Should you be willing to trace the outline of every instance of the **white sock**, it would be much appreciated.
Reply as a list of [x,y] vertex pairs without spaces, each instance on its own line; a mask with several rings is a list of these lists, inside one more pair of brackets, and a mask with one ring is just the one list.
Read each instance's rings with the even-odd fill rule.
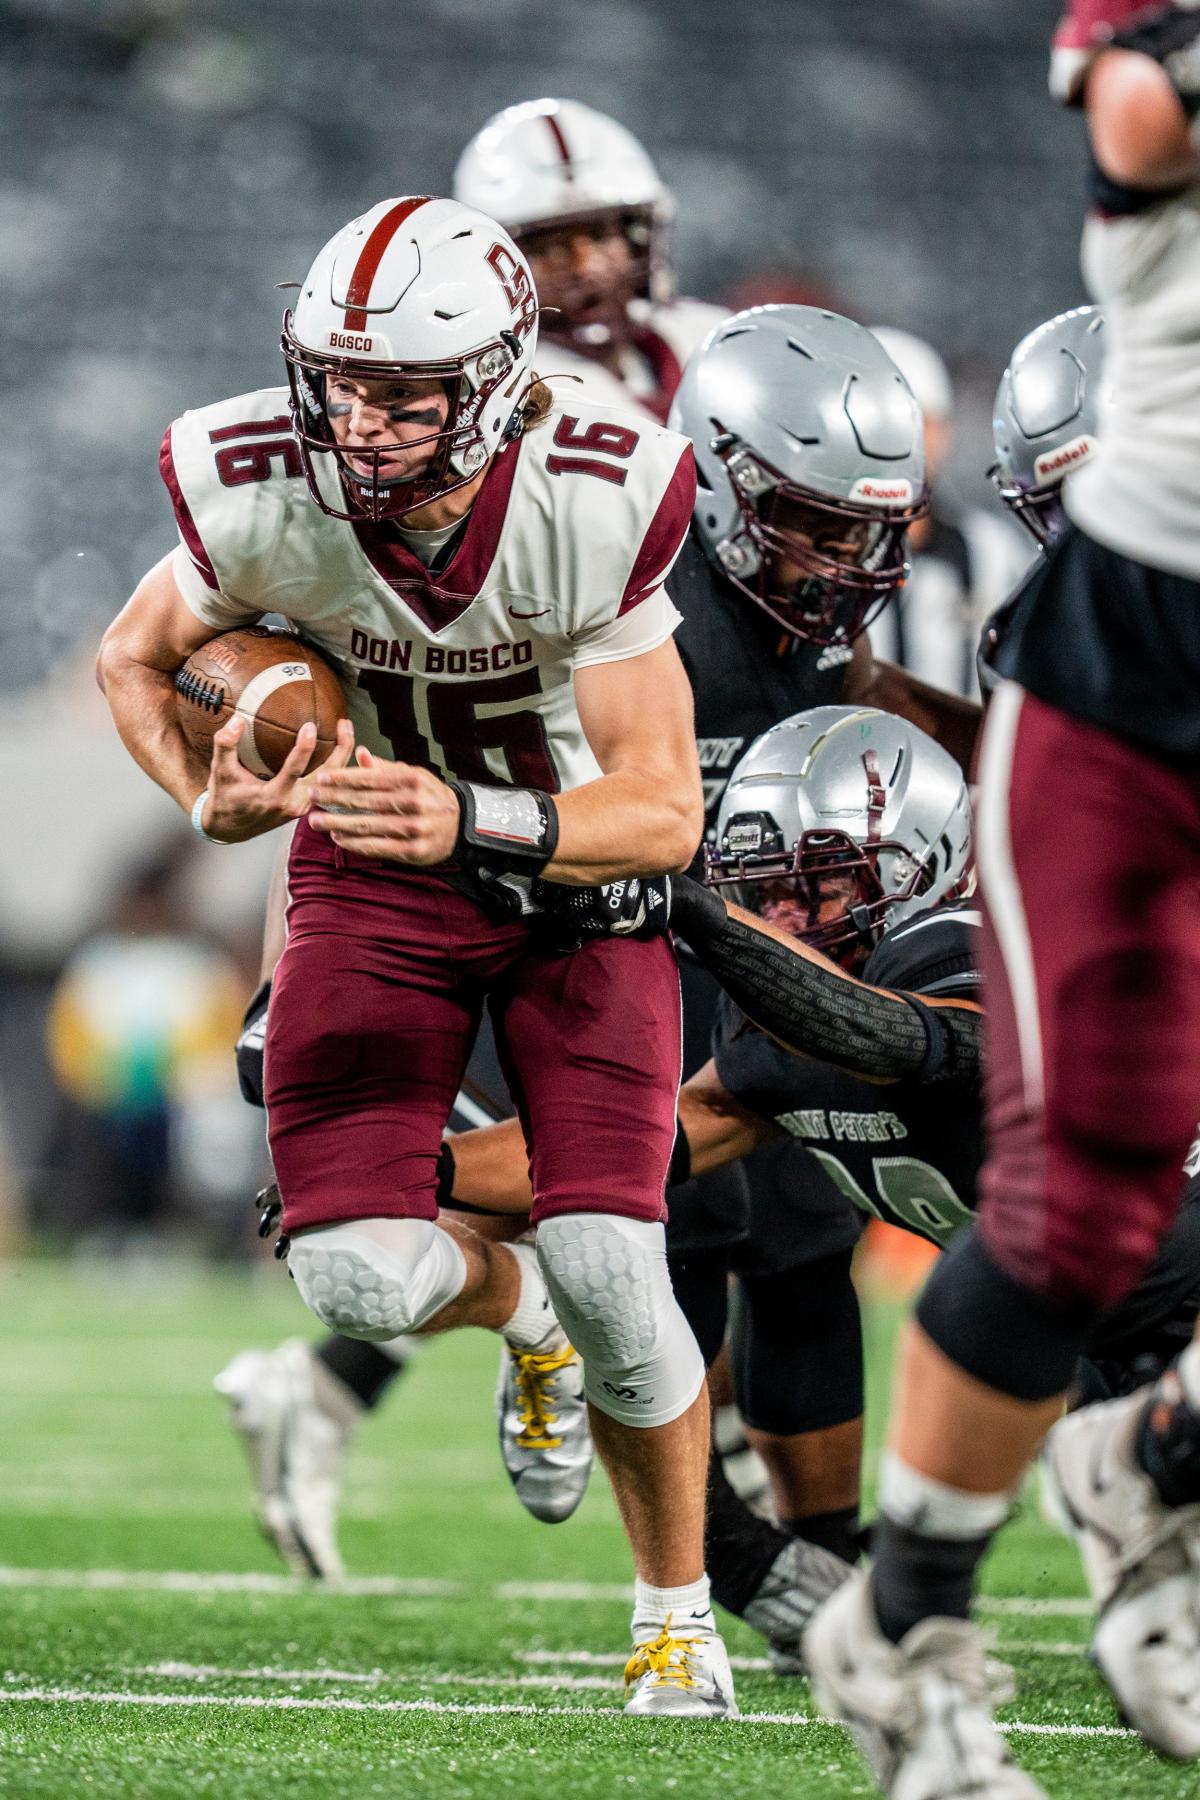
[[557,1350],[565,1346],[566,1337],[554,1313],[534,1245],[515,1241],[505,1246],[517,1261],[520,1272],[520,1287],[516,1306],[511,1316],[501,1329],[505,1341],[515,1350],[544,1352]]
[[910,1467],[891,1451],[885,1451],[881,1460],[878,1490],[878,1509],[893,1522],[927,1536],[961,1540],[979,1538],[1005,1524],[1014,1501],[1011,1493],[979,1494],[951,1487]]
[[672,1634],[680,1637],[716,1634],[716,1625],[711,1606],[709,1577],[705,1574],[693,1583],[677,1587],[659,1588],[636,1578],[632,1632],[634,1644],[656,1638],[670,1617]]

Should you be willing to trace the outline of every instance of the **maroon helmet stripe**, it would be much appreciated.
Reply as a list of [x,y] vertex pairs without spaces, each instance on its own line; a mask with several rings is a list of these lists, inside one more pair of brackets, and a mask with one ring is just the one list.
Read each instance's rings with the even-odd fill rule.
[[563,164],[570,170],[572,161],[571,154],[565,136],[557,118],[551,114],[545,114],[545,121],[554,139],[558,153]]
[[400,227],[417,209],[429,200],[432,196],[414,196],[400,201],[380,219],[366,240],[354,269],[346,294],[345,331],[363,332],[367,327],[366,309],[372,284],[386,250]]
[[862,759],[868,783],[867,830],[867,843],[879,842],[882,818],[886,803],[886,797],[876,752],[872,749],[865,752]]

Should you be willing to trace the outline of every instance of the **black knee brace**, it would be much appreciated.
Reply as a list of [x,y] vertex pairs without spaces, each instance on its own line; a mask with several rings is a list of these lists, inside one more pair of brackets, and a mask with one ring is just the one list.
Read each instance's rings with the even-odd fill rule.
[[1020,1284],[999,1265],[980,1236],[975,1223],[960,1230],[934,1268],[918,1302],[916,1320],[934,1344],[969,1376],[1015,1399],[1034,1403],[1068,1390],[1094,1314],[1082,1306],[1068,1308]]

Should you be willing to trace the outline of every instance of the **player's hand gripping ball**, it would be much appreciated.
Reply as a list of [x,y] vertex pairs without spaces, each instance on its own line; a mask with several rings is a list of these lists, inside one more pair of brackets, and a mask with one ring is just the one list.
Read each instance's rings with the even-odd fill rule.
[[295,744],[297,731],[308,722],[316,726],[316,743],[307,766],[310,773],[330,756],[336,744],[338,720],[346,714],[343,691],[337,674],[326,660],[295,635],[257,626],[220,633],[192,653],[175,677],[177,715],[185,738],[205,763],[211,761],[214,734],[237,714],[244,722],[236,753],[245,768],[263,780],[277,773]]

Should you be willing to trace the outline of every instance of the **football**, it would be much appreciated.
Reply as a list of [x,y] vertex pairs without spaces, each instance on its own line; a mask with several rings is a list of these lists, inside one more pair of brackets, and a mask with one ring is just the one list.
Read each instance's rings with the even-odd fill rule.
[[255,775],[266,778],[279,771],[301,726],[311,721],[317,725],[317,742],[308,768],[315,768],[329,756],[335,746],[337,721],[346,711],[339,675],[320,654],[294,634],[257,626],[220,633],[194,651],[175,676],[177,715],[187,741],[207,762],[211,757],[213,736],[237,711],[247,723],[238,746],[240,761]]

